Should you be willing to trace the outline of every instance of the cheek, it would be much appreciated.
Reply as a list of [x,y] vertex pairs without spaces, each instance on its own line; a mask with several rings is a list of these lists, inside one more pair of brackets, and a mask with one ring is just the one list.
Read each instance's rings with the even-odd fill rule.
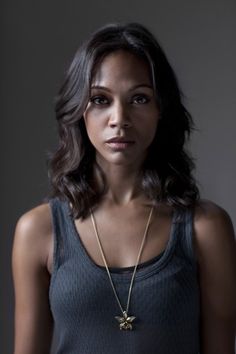
[[148,138],[152,140],[153,140],[154,137],[156,133],[159,121],[159,117],[156,115],[152,115],[154,116],[149,117],[149,119],[145,119],[142,123],[139,128],[140,132],[143,133],[146,138],[150,137]]
[[154,125],[153,125],[147,128],[147,134],[146,138],[148,145],[150,145],[154,139],[156,134],[157,126],[157,124],[156,124]]
[[93,126],[93,125],[86,115],[84,115],[84,122],[86,131],[90,141],[93,139],[94,131],[96,131]]
[[85,114],[84,121],[84,122],[88,137],[92,145],[96,146],[99,141],[100,139],[101,141],[101,134],[102,128],[100,124],[98,124],[99,120],[95,118],[97,117],[89,117],[86,115]]
[[104,128],[106,118],[108,114],[101,109],[97,109],[92,107],[88,107],[84,113],[83,115],[84,119],[84,122],[87,130],[95,130],[100,129],[100,130]]
[[155,138],[157,130],[159,123],[159,119],[158,119],[148,124],[146,129],[147,135],[146,139],[148,147],[150,144],[151,146],[151,144]]

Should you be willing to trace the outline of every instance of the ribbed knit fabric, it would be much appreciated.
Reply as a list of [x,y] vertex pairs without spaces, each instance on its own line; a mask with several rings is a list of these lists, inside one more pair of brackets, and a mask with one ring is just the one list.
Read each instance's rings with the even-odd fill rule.
[[[136,274],[130,302],[129,314],[137,317],[133,324],[133,331],[121,331],[115,316],[121,316],[121,312],[111,287],[105,267],[96,265],[87,252],[76,229],[73,218],[69,214],[70,210],[68,202],[61,201],[57,198],[52,198],[50,202],[54,232],[54,250],[53,269],[49,292],[50,305],[54,320],[56,336],[58,340],[56,344],[56,354],[199,354],[199,288],[197,278],[197,268],[192,243],[192,213],[189,209],[184,215],[184,220],[176,223],[177,211],[174,212],[169,240],[164,252],[150,261],[143,263],[139,266]],[[133,267],[125,268],[111,268],[111,274],[121,303],[125,308]]]

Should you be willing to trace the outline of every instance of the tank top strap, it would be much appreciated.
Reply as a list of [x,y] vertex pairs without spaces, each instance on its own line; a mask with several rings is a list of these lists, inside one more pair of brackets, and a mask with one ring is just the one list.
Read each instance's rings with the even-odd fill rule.
[[56,197],[49,200],[49,204],[51,209],[52,222],[53,228],[54,252],[53,257],[53,263],[54,270],[58,268],[77,251],[76,248],[77,244],[75,239],[71,230],[69,210],[65,201],[62,200]]
[[189,208],[184,211],[180,211],[180,218],[181,220],[177,222],[178,224],[178,241],[176,247],[176,251],[179,255],[180,256],[184,258],[194,267],[196,267],[197,263],[194,247],[194,241],[193,222],[193,218],[194,212],[192,208]]

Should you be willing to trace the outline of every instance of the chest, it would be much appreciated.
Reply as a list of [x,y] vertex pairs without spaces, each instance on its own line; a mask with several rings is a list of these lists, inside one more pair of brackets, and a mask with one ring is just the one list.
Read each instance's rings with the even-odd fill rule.
[[[176,253],[172,258],[166,258],[164,267],[155,266],[155,272],[153,267],[137,272],[132,292],[130,308],[130,313],[138,318],[135,322],[135,331],[140,330],[143,336],[146,330],[153,328],[154,332],[152,334],[153,339],[160,341],[164,338],[170,338],[170,330],[174,333],[180,326],[183,333],[188,333],[191,329],[191,337],[195,338],[198,327],[199,306],[197,278],[194,270]],[[114,318],[120,311],[105,270],[92,271],[91,264],[84,259],[75,258],[65,263],[59,268],[50,291],[50,299],[55,321],[63,326],[65,320],[70,320],[71,328],[77,324],[81,330],[91,328],[96,332],[98,327],[106,326],[106,335],[112,331],[119,331],[117,322]],[[130,276],[125,279],[122,274],[113,273],[112,277],[118,297],[124,307],[127,302],[127,298],[130,281]]]
[[[149,213],[150,209],[144,213],[138,210],[134,213],[130,212],[118,213],[110,213],[109,219],[105,213],[95,213],[94,216],[95,225],[108,267],[120,268],[134,266],[137,260],[138,254],[140,250],[148,220]],[[148,261],[157,256],[164,251],[169,240],[173,225],[173,213],[158,213],[154,211],[148,228],[139,261],[141,263]],[[99,247],[92,221],[90,216],[83,221],[79,219],[73,221],[77,235],[91,260],[96,264],[100,266],[104,266],[104,262]],[[48,267],[51,273],[53,257],[53,237],[49,250]]]
[[97,237],[99,238],[108,266],[113,267],[129,267],[135,265],[143,241],[146,228],[147,228],[145,240],[142,249],[139,261],[141,263],[150,260],[159,254],[164,250],[169,239],[172,225],[172,221],[171,217],[160,218],[159,219],[155,213],[148,227],[148,214],[134,217],[131,215],[115,216],[106,221],[101,217],[95,215],[94,220],[95,225],[94,226],[90,219],[85,222],[75,221],[75,225],[78,235],[91,259],[98,265],[104,266],[104,262],[99,247]]

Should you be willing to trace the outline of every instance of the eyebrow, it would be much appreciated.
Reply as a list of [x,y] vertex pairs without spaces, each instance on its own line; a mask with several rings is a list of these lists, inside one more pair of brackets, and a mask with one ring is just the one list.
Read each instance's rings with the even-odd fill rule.
[[[129,90],[130,91],[132,91],[138,88],[145,87],[150,89],[153,90],[153,87],[151,85],[147,84],[138,84],[136,85]],[[104,86],[98,85],[93,85],[92,84],[91,89],[100,89],[110,92],[111,92],[113,91],[108,88]]]

